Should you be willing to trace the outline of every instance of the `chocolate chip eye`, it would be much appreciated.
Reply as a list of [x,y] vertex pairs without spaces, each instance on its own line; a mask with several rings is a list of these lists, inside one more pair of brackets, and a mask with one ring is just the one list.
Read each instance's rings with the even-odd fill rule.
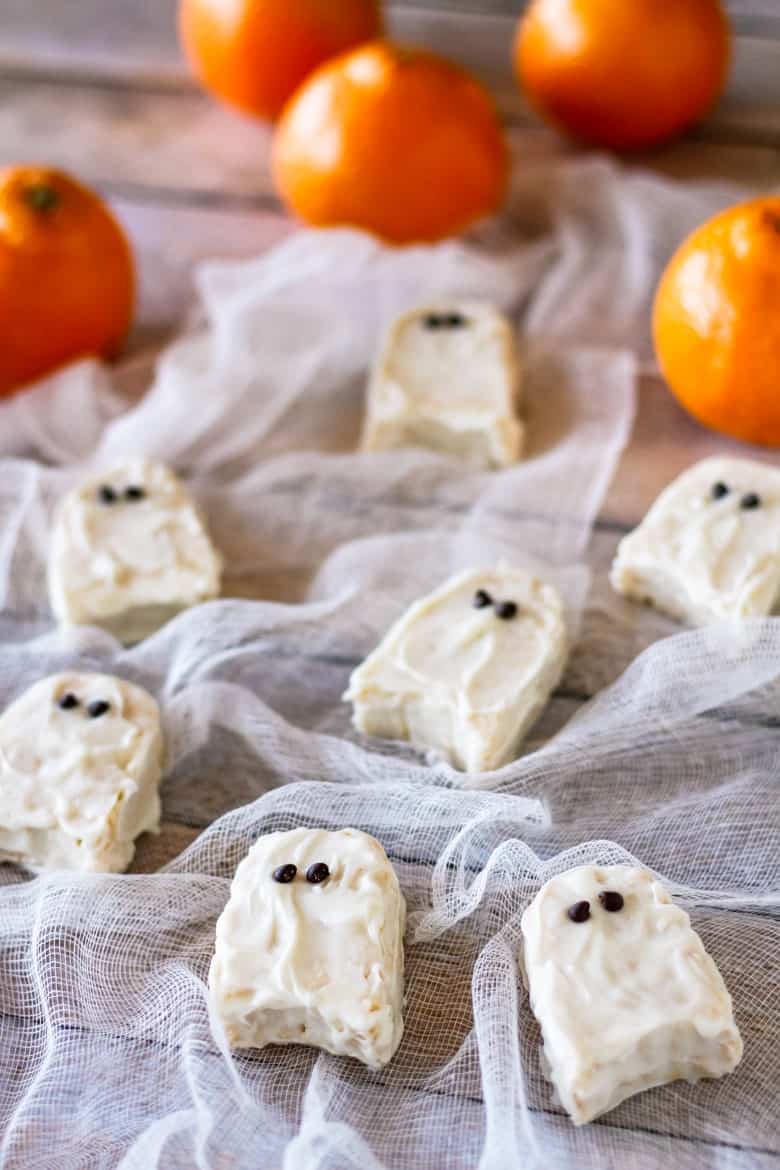
[[428,314],[423,319],[423,324],[426,329],[436,330],[442,327],[443,322],[441,317],[436,314]]
[[586,899],[575,903],[567,909],[567,915],[572,922],[581,923],[587,921],[590,916],[590,904]]
[[711,497],[713,500],[717,500],[729,494],[730,490],[727,484],[721,481],[718,481],[711,486]]
[[292,862],[278,867],[272,872],[272,877],[275,882],[282,884],[289,884],[295,879],[297,872],[297,868]]
[[459,328],[464,326],[468,323],[466,319],[461,313],[452,313],[445,316],[444,321],[447,328]]
[[321,862],[312,864],[306,871],[306,881],[312,884],[320,884],[329,878],[330,872],[327,864]]
[[740,507],[745,510],[752,510],[758,508],[761,503],[760,497],[757,493],[751,492],[743,496],[740,501]]
[[98,718],[107,713],[110,709],[110,704],[103,700],[96,700],[89,703],[87,707],[87,712],[91,718]]
[[512,601],[503,601],[495,604],[495,612],[497,617],[503,620],[511,620],[516,616],[518,607],[516,603]]
[[619,892],[613,891],[604,891],[599,894],[599,901],[605,910],[609,912],[617,912],[623,909],[624,905],[624,898]]
[[475,592],[472,603],[475,608],[484,608],[493,604],[493,599],[487,591],[483,589],[480,589]]
[[76,695],[69,691],[58,700],[58,707],[64,710],[70,710],[79,706],[79,701]]
[[98,492],[98,496],[99,502],[106,505],[110,505],[116,502],[117,498],[117,494],[114,488],[109,485],[105,484],[99,487]]
[[144,499],[146,495],[145,489],[143,487],[136,485],[130,485],[125,490],[125,498],[130,501],[138,501]]

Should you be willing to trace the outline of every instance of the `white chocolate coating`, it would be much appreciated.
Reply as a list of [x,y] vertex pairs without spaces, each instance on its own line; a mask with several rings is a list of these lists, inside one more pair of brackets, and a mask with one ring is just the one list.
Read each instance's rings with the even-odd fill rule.
[[[541,1025],[546,1066],[562,1104],[577,1125],[588,1122],[637,1092],[677,1079],[695,1080],[731,1073],[742,1057],[742,1042],[733,1017],[732,1002],[719,971],[690,924],[688,914],[672,902],[666,889],[646,870],[628,866],[582,866],[556,876],[544,885],[522,917],[525,969],[532,1010]],[[603,891],[616,891],[624,897],[624,909],[609,913],[598,900]],[[572,922],[566,911],[582,900],[590,903],[590,917],[584,922]]]
[[[403,740],[444,752],[458,768],[471,772],[491,771],[510,761],[560,679],[566,660],[568,647],[562,602],[556,590],[524,570],[503,568],[468,571],[451,578],[436,591],[417,602],[397,621],[374,652],[353,673],[344,699],[354,704],[354,725],[366,735]],[[474,608],[473,599],[478,589],[484,589],[497,601],[515,601],[518,615],[508,621],[500,619],[492,607]]]
[[[376,1069],[387,1063],[395,1053],[403,1032],[403,942],[406,905],[395,874],[382,848],[373,837],[353,829],[334,831],[303,828],[261,836],[236,870],[228,902],[216,925],[216,950],[210,967],[209,984],[212,1009],[223,1024],[231,1047],[240,1048],[289,1043],[312,1045],[338,1055],[349,1055]],[[321,861],[329,867],[330,877],[320,885],[312,885],[304,878],[308,868]],[[299,870],[293,883],[280,884],[271,877],[277,867],[292,863]]]
[[[49,562],[49,587],[52,609],[59,622],[65,625],[93,624],[105,627],[127,645],[147,636],[183,609],[219,595],[221,559],[213,547],[196,508],[180,481],[166,466],[152,459],[130,459],[74,489],[62,500],[55,519]],[[107,485],[118,493],[114,504],[100,503],[100,486]],[[144,499],[130,501],[123,496],[127,486],[143,488]]]
[[[164,755],[158,704],[145,690],[116,677],[97,674],[66,673],[45,678],[25,692],[0,715],[0,859],[18,862],[32,868],[68,869],[97,872],[122,872],[133,858],[135,838],[144,831],[158,832],[160,815],[159,787]],[[86,706],[97,699],[110,703],[110,710],[96,718],[90,717]],[[60,708],[57,701],[69,692],[79,699],[78,706],[68,710]]]
[[[364,450],[384,450],[418,445],[457,455],[479,468],[501,467],[513,463],[521,456],[524,429],[518,417],[520,402],[520,366],[513,330],[506,318],[488,304],[456,303],[418,308],[399,317],[388,330],[370,381],[362,446]],[[465,320],[459,327],[428,328],[425,323],[432,314],[442,319],[457,313]]]
[[[775,608],[780,590],[780,470],[757,461],[730,457],[714,457],[692,466],[662,492],[639,527],[621,541],[611,572],[611,583],[617,591],[638,601],[647,601],[672,616],[699,626],[723,619],[768,615]],[[760,495],[760,507],[745,510],[740,502],[749,492]],[[729,493],[716,500],[711,495],[715,483],[726,484]]]

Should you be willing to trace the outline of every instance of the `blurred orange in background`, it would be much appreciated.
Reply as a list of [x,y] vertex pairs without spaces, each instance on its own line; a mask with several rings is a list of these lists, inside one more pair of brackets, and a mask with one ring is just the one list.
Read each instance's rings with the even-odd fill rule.
[[682,244],[667,267],[656,294],[653,323],[656,352],[662,370],[679,401],[699,422],[733,437],[780,447],[780,196],[757,198],[726,210],[703,224]]
[[180,38],[186,54],[196,75],[216,96],[246,112],[267,119],[277,119],[284,104],[312,70],[332,56],[381,34],[380,0],[181,0],[179,11]]
[[480,84],[463,69],[429,52],[376,41],[333,60],[316,71],[288,104],[279,123],[273,147],[273,169],[277,188],[290,209],[308,223],[319,226],[355,225],[394,243],[435,240],[459,232],[496,209],[502,201],[508,176],[508,153],[492,99]]
[[652,146],[672,138],[703,117],[718,98],[726,79],[731,34],[720,0],[534,0],[519,25],[514,48],[515,72],[530,103],[544,119],[573,136],[616,150],[634,150]]
[[135,283],[132,255],[123,230],[97,195],[61,172],[45,167],[19,165],[0,172],[0,320],[3,329],[0,350],[0,395],[6,395],[72,359],[89,355],[109,357],[116,355],[129,328],[134,305]]

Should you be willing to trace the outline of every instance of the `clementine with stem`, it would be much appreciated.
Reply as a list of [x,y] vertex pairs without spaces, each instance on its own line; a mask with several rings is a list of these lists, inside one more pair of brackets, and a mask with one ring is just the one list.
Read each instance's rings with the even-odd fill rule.
[[124,232],[99,196],[60,171],[44,167],[19,165],[0,172],[0,395],[6,395],[68,361],[86,355],[113,357],[119,350],[130,326],[135,296],[134,266],[130,248]]

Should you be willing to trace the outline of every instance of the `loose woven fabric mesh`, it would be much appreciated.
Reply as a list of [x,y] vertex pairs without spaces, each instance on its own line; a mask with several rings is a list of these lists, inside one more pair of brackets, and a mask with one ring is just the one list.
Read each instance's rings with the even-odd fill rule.
[[[164,355],[145,403],[128,411],[120,395],[147,375],[142,361],[113,379],[90,364],[77,366],[0,410],[0,702],[5,703],[46,672],[73,667],[108,670],[146,685],[162,702],[168,751],[162,838],[141,841],[133,873],[117,876],[28,875],[11,865],[0,869],[0,1165],[10,1168],[161,1170],[513,1170],[517,1167],[760,1170],[780,1165],[776,1104],[780,1073],[780,818],[777,799],[780,632],[776,619],[692,632],[610,595],[605,576],[621,525],[594,521],[631,422],[635,365],[648,359],[647,309],[658,271],[682,233],[740,192],[699,186],[689,189],[588,161],[525,169],[509,213],[529,238],[510,247],[501,228],[469,244],[391,253],[349,233],[299,236],[254,264],[208,267],[199,276],[205,314],[199,327]],[[574,1129],[542,1076],[539,1033],[523,989],[519,917],[545,878],[572,865],[632,860],[655,869],[686,908],[732,993],[746,1054],[737,1072],[719,1081],[671,1084],[636,1096],[590,1126]],[[205,985],[215,928],[236,865],[259,833],[301,825],[354,826],[378,836],[397,871],[407,903],[405,1037],[395,1059],[381,1072],[301,1046],[228,1054],[210,1025]],[[574,640],[568,671],[518,760],[495,774],[468,777],[408,746],[361,741],[340,698],[350,672],[407,604],[455,569],[502,559],[535,567],[561,587]],[[138,450],[163,457],[187,476],[226,559],[225,599],[183,614],[152,638],[128,650],[97,629],[62,634],[51,627],[44,584],[48,525],[57,497],[91,467]],[[455,293],[495,300],[518,321],[527,351],[528,458],[510,471],[482,475],[431,452],[356,455],[366,369],[383,323],[404,306]]]

